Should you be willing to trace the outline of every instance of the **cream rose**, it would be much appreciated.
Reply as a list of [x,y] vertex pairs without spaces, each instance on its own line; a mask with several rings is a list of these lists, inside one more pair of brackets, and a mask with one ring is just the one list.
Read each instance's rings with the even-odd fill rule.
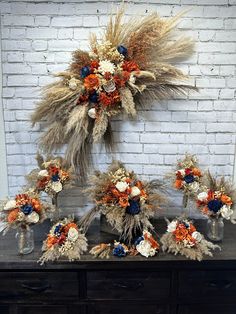
[[118,182],[117,182],[115,186],[119,192],[123,192],[130,186],[126,183],[128,182],[124,182],[120,181]]
[[39,221],[39,217],[38,212],[37,214],[34,210],[32,213],[28,215],[26,219],[28,221],[26,222],[33,223],[34,223],[34,224],[38,222]]
[[185,169],[178,169],[180,170],[176,171],[176,174],[180,173],[182,177],[183,176],[184,177],[186,173],[185,174]]
[[110,93],[116,90],[116,87],[114,82],[112,81],[111,81],[107,82],[107,83],[103,85],[104,90],[108,93]]
[[227,220],[229,220],[231,217],[233,213],[233,210],[229,207],[231,206],[224,205],[220,210],[221,216]]
[[59,181],[55,181],[57,182],[52,182],[51,185],[51,189],[56,193],[60,193],[58,192],[62,191],[62,183]]
[[10,200],[5,204],[4,209],[4,210],[8,210],[12,209],[16,207],[16,201],[14,200]]
[[152,245],[150,243],[148,240],[144,240],[140,242],[136,247],[137,250],[141,255],[146,257],[153,256],[156,254],[156,250],[150,246]]
[[71,78],[73,79],[70,79],[69,84],[69,88],[72,90],[76,90],[77,86],[77,83],[75,78]]
[[174,220],[168,224],[167,228],[167,232],[174,232],[176,229],[177,225],[177,221],[175,220]]
[[192,236],[197,242],[201,242],[202,238],[203,238],[200,232],[196,231],[195,230],[192,234]]
[[208,193],[206,192],[202,192],[197,195],[197,199],[200,201],[205,201],[207,199],[208,195]]
[[88,116],[93,119],[97,118],[96,117],[96,109],[94,108],[90,108],[88,111]]
[[188,185],[192,191],[196,193],[199,189],[199,183],[195,181],[196,182],[191,183]]
[[48,171],[46,170],[41,170],[40,172],[39,170],[38,176],[43,177],[48,176]]
[[131,192],[130,196],[132,197],[136,197],[136,196],[140,195],[141,192],[139,188],[135,186],[131,188]]
[[68,240],[72,241],[76,241],[78,238],[79,234],[77,230],[78,229],[76,229],[72,227],[71,227],[68,232]]

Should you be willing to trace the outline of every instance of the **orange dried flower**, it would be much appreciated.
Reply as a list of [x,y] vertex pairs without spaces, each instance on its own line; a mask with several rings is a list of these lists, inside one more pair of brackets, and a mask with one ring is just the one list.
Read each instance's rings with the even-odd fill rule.
[[30,199],[30,197],[26,194],[18,194],[17,196],[16,194],[15,201],[16,199],[16,203],[18,206],[22,206],[28,203],[29,203]]
[[15,208],[14,210],[10,211],[10,213],[8,215],[7,220],[9,223],[13,223],[17,218],[19,212],[19,208]]
[[128,200],[128,196],[124,197],[120,197],[119,200],[119,205],[124,208],[126,208],[129,204]]
[[178,189],[182,189],[181,188],[183,184],[183,181],[179,179],[178,178],[175,182],[174,187]]
[[99,80],[96,74],[91,74],[87,76],[84,80],[84,84],[85,88],[89,90],[96,89],[99,85]]
[[139,67],[136,62],[132,61],[124,61],[122,65],[123,70],[126,71],[130,72],[135,71],[140,71]]
[[228,196],[224,194],[222,194],[221,199],[222,202],[228,205],[232,205],[233,204],[232,199]]
[[60,169],[57,167],[53,165],[49,165],[48,170],[47,168],[49,175],[56,175],[59,171]]
[[192,170],[192,174],[195,176],[201,177],[202,175],[200,169],[196,168],[193,168]]
[[48,235],[48,237],[46,241],[47,248],[49,249],[50,248],[58,242],[58,241],[57,237],[51,236],[53,235]]
[[76,228],[74,229],[78,230],[78,228],[77,224],[72,222],[73,223],[68,223],[68,224],[64,226],[63,230],[65,234],[68,234],[69,229],[72,228]]
[[44,177],[37,181],[37,188],[40,190],[45,188],[45,187],[48,183],[50,179],[50,178],[51,177],[47,176],[45,177]]
[[99,62],[97,60],[93,60],[92,62],[91,60],[90,67],[92,71],[93,71],[93,70],[98,68],[99,66]]
[[39,200],[40,199],[32,198],[30,203],[31,203],[35,211],[38,213],[41,211],[42,206]]

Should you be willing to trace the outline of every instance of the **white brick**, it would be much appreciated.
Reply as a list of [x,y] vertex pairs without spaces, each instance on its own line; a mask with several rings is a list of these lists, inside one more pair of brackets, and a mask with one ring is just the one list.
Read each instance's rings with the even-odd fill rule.
[[233,101],[228,100],[224,101],[220,100],[222,101],[214,101],[214,108],[215,110],[224,111],[231,111],[235,110],[235,103],[234,99]]
[[214,19],[198,18],[194,18],[193,21],[193,28],[200,29],[211,29],[209,30],[216,29],[222,29],[223,27],[224,21],[221,19]]
[[21,51],[19,50],[25,51],[30,50],[31,46],[31,45],[30,41],[24,40],[20,41],[6,40],[2,40],[2,50],[11,51]]
[[50,24],[50,17],[48,16],[36,16],[35,19],[35,25],[38,26],[49,26]]
[[232,88],[236,88],[236,78],[227,78],[227,87]]
[[35,76],[23,75],[12,75],[8,77],[8,82],[7,80],[8,86],[20,86],[24,85],[31,86],[37,86],[38,80],[39,79]]
[[24,58],[23,52],[11,52],[7,53],[7,58],[8,62],[23,62],[23,56]]
[[218,98],[223,99],[232,99],[234,98],[235,90],[233,89],[222,89],[220,92],[220,97]]
[[26,74],[31,73],[31,68],[27,65],[19,63],[15,63],[13,64],[3,64],[3,73],[10,74]]
[[94,16],[85,16],[83,19],[83,26],[86,27],[97,27],[99,25],[98,21],[98,17]]
[[30,53],[25,53],[24,56],[24,60],[28,63],[36,63],[40,62],[41,63],[54,62],[54,55],[52,54],[40,52],[34,52]]
[[26,31],[25,28],[11,28],[10,33],[10,38],[16,39],[20,39],[20,38],[24,39],[26,35]]
[[236,64],[236,54],[205,54],[200,53],[199,56],[199,63],[204,64],[227,64],[231,65],[232,64]]
[[32,42],[32,46],[33,50],[38,51],[43,51],[47,50],[47,41],[43,40],[35,40]]
[[46,28],[40,28],[36,27],[38,28],[28,28],[27,31],[27,38],[33,39],[35,38],[40,39],[44,39],[49,38],[47,39],[56,38],[57,36],[57,31],[56,29]]
[[208,123],[207,126],[207,132],[213,132],[222,133],[227,132],[232,133],[236,132],[236,124],[234,123]]
[[20,15],[5,15],[3,18],[3,25],[21,26],[33,26],[34,24],[34,17],[32,16],[24,15],[18,16]]
[[53,17],[51,22],[51,26],[56,27],[77,27],[82,26],[82,18],[81,16],[71,17],[62,16],[58,17]]
[[50,40],[48,44],[49,47],[48,47],[50,51],[73,51],[77,49],[78,49],[78,42],[69,40]]
[[236,36],[236,31],[217,31],[215,35],[215,40],[218,41],[224,41],[222,42],[233,41],[234,43]]
[[196,86],[200,87],[198,88],[204,88],[202,87],[209,88],[224,88],[225,86],[225,79],[221,78],[204,78],[198,79],[197,77],[196,82]]
[[235,71],[235,67],[233,66],[220,66],[220,75],[224,76],[228,76],[232,75],[230,76],[234,75]]
[[67,29],[59,29],[58,32],[58,39],[66,39],[70,38],[69,39],[73,38],[73,29],[65,28]]
[[46,64],[32,64],[31,68],[32,70],[32,74],[39,74],[43,75],[48,73]]

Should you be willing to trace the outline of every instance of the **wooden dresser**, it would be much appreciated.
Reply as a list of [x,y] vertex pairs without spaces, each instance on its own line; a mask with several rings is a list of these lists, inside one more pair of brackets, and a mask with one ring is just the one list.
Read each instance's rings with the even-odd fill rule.
[[[113,257],[108,260],[93,259],[90,255],[84,255],[80,262],[70,263],[63,261],[56,263],[52,263],[42,266],[36,263],[40,253],[41,241],[45,236],[49,227],[47,223],[35,229],[35,250],[31,255],[21,257],[16,254],[16,244],[13,232],[6,235],[4,239],[1,235],[0,252],[0,314],[140,314],[236,314],[236,226],[226,223],[224,240],[222,244],[222,252],[216,251],[214,258],[207,258],[201,262],[190,261],[180,256],[174,256],[170,254],[160,253],[155,257],[147,259],[142,256],[122,258]],[[99,225],[96,221],[91,228],[88,235],[91,244],[111,241],[113,237],[104,233],[99,233]],[[158,230],[161,235],[165,228],[163,222],[157,221]],[[201,232],[204,222],[199,220],[196,224]]]

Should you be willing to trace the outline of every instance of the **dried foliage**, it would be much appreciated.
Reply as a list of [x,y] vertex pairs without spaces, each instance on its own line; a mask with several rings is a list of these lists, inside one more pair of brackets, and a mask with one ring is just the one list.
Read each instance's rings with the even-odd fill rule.
[[135,235],[141,235],[143,230],[147,230],[154,229],[149,219],[159,212],[161,202],[162,204],[165,200],[162,184],[156,180],[149,182],[140,181],[133,172],[127,171],[123,164],[118,161],[113,161],[108,170],[109,171],[103,173],[98,171],[90,179],[91,186],[86,191],[95,203],[95,207],[85,214],[80,221],[81,228],[85,232],[98,212],[105,215],[107,220],[111,225],[115,229],[120,233],[121,238],[129,244]]
[[60,80],[44,88],[41,101],[37,106],[32,116],[32,125],[45,119],[47,128],[40,140],[40,146],[45,153],[49,153],[67,144],[66,159],[75,168],[79,168],[81,176],[85,177],[90,163],[90,153],[93,142],[104,140],[109,150],[112,146],[112,132],[110,122],[111,117],[124,112],[132,117],[136,116],[137,104],[145,106],[146,102],[185,94],[189,91],[197,89],[186,82],[187,76],[172,64],[177,59],[188,57],[193,53],[193,43],[189,38],[176,36],[174,31],[181,14],[168,19],[162,19],[155,13],[145,17],[132,19],[127,23],[123,24],[124,7],[122,7],[110,20],[103,35],[102,41],[98,40],[94,34],[90,38],[90,45],[91,49],[90,53],[79,50],[74,52],[72,62],[67,71],[58,73]]

